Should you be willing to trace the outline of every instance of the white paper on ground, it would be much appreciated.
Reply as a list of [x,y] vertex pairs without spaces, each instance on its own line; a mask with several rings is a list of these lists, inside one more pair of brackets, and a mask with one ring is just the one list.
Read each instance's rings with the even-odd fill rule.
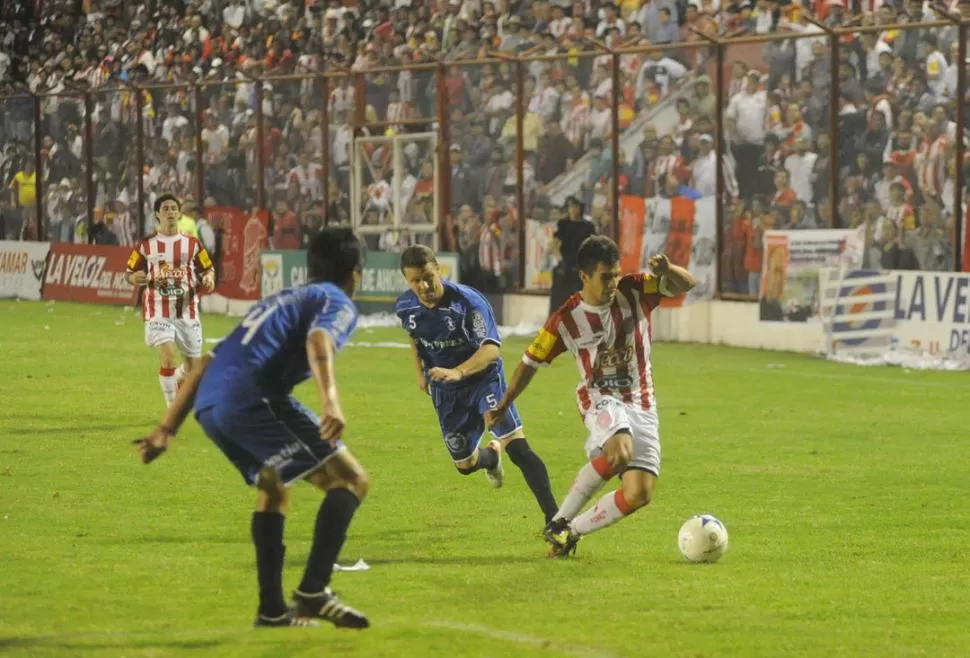
[[339,564],[334,564],[334,571],[348,572],[365,571],[370,570],[370,566],[362,559],[359,559],[355,564],[348,566],[343,566]]

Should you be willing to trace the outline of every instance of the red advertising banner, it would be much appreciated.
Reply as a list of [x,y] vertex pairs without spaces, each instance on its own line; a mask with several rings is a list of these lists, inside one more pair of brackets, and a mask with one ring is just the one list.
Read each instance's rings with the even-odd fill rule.
[[126,281],[126,265],[130,250],[126,247],[79,244],[66,244],[56,243],[51,245],[50,257],[44,278],[43,299],[123,305],[136,305],[136,289]]
[[251,214],[237,207],[209,207],[204,210],[206,218],[215,229],[222,229],[220,248],[219,270],[217,274],[216,293],[230,299],[245,300],[259,300],[261,279],[260,262],[260,250],[268,247],[268,212],[254,210]]

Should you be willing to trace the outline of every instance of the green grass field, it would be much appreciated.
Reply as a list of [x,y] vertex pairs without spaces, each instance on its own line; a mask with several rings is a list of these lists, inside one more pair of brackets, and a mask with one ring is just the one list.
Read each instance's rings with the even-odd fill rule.
[[[481,474],[466,478],[453,471],[428,400],[417,391],[406,349],[349,347],[337,362],[351,448],[371,473],[371,494],[353,523],[341,563],[365,559],[373,568],[365,573],[336,573],[334,586],[347,602],[369,614],[373,628],[358,634],[327,628],[252,630],[256,601],[249,519],[254,494],[191,420],[170,452],[150,467],[139,465],[129,441],[153,426],[163,409],[154,354],[144,346],[142,325],[136,314],[118,308],[0,301],[0,305],[0,343],[4,356],[0,389],[0,654],[18,656],[455,656],[966,656],[970,650],[970,434],[967,430],[967,375],[854,368],[792,355],[693,345],[657,345],[654,358],[664,446],[664,471],[654,504],[631,518],[582,542],[576,560],[548,561],[539,535],[541,516],[517,469],[508,463],[506,488],[492,491]],[[583,429],[574,408],[575,366],[565,358],[539,376],[519,405],[530,441],[549,467],[557,497],[564,494],[583,459]],[[716,514],[730,530],[731,548],[716,565],[688,565],[677,552],[676,531],[686,518],[701,511]],[[310,486],[299,486],[287,527],[287,589],[298,583],[320,497]],[[359,330],[356,341],[401,341],[400,331]],[[223,337],[234,321],[208,316],[206,336]],[[503,352],[513,364],[527,343],[525,338],[507,340]],[[306,384],[297,393],[313,400]]]

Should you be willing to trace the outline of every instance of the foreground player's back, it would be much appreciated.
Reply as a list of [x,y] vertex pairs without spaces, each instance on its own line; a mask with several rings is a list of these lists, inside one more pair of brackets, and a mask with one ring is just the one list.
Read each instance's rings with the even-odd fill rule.
[[296,385],[310,377],[310,370],[306,354],[306,341],[311,332],[319,330],[327,332],[339,351],[355,330],[358,313],[355,305],[341,288],[331,283],[312,283],[300,287],[284,290],[257,303],[238,326],[212,352],[214,358],[208,368],[196,399],[196,410],[224,401],[233,401],[238,404],[257,403],[263,398],[288,395]]

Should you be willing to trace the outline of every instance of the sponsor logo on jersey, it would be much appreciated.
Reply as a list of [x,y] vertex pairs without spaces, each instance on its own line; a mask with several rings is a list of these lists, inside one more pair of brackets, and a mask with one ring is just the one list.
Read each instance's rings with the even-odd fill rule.
[[634,353],[633,347],[627,346],[617,350],[610,349],[599,351],[594,366],[595,369],[604,368],[614,368],[624,364],[628,363],[633,359]]
[[603,388],[616,389],[631,388],[634,383],[634,378],[627,376],[611,375],[607,375],[598,379],[590,384],[595,388]]

